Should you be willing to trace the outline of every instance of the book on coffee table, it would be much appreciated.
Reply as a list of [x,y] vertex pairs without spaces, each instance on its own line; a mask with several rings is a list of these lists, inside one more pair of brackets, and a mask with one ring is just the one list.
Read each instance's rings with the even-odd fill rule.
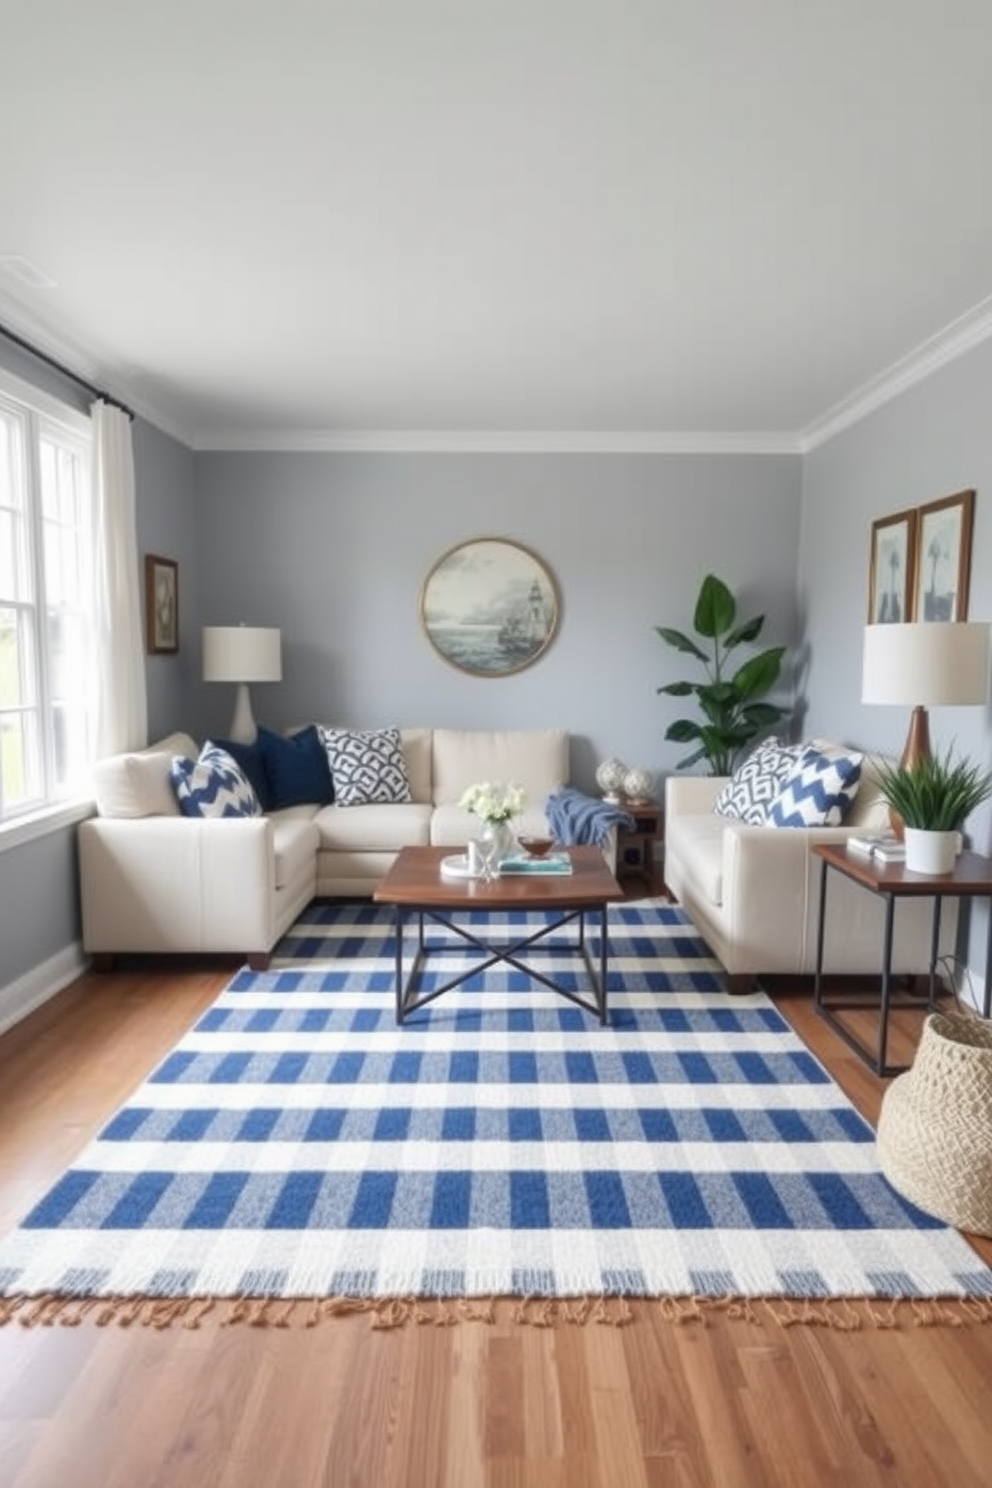
[[554,853],[544,857],[535,857],[524,855],[515,855],[501,860],[498,871],[500,875],[521,874],[572,874],[572,865],[567,853]]

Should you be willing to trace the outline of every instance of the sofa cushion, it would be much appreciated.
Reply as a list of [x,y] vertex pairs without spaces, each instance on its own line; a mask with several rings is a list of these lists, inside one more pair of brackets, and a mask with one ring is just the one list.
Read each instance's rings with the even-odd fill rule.
[[190,736],[184,733],[175,733],[142,751],[134,751],[105,757],[95,763],[93,775],[94,798],[99,815],[118,818],[138,818],[160,815],[179,816],[179,807],[170,779],[171,760],[177,755],[196,756],[198,746]]
[[762,741],[738,768],[719,794],[714,809],[719,815],[743,821],[750,825],[765,825],[771,806],[778,796],[784,783],[806,750],[806,745],[787,745],[775,738]]
[[[464,847],[471,839],[479,836],[483,826],[478,817],[457,804],[435,806],[431,821],[430,843],[436,846]],[[548,827],[542,802],[538,802],[510,821],[510,830],[515,836],[521,833],[536,836],[546,835]]]
[[411,802],[411,791],[399,728],[392,727],[365,731],[324,728],[320,730],[333,781],[334,801],[341,807],[377,804],[398,804]]
[[425,804],[432,801],[432,730],[428,728],[401,729],[401,739],[410,787],[411,797],[414,802]]
[[172,761],[170,775],[181,813],[189,818],[251,817],[261,815],[261,806],[249,781],[233,758],[208,740],[195,761],[187,757],[177,756]]
[[263,727],[258,728],[258,744],[261,749],[267,786],[265,802],[266,809],[279,810],[295,805],[310,804],[321,805],[329,803],[334,797],[333,785],[321,733],[317,725],[310,725],[287,737]]
[[547,797],[567,784],[569,769],[568,733],[554,729],[507,731],[435,729],[433,737],[433,798],[436,805],[457,803],[470,785],[483,781],[519,783],[526,792],[529,806],[542,810]]
[[807,749],[784,783],[768,814],[768,823],[776,827],[806,827],[839,825],[857,794],[860,780],[862,757],[858,752],[826,747]]
[[405,846],[424,846],[429,845],[432,810],[429,805],[415,803],[368,805],[360,811],[343,808],[336,803],[320,810],[314,819],[321,851],[392,853]]

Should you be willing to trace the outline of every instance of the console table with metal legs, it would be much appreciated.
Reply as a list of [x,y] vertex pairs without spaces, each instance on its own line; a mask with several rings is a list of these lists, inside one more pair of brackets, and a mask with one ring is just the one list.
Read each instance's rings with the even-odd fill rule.
[[[886,1064],[888,1021],[891,1008],[902,1006],[921,1007],[921,1000],[893,999],[891,991],[891,967],[895,903],[898,898],[933,898],[933,907],[927,1009],[936,1007],[938,961],[942,904],[945,898],[979,898],[989,902],[989,915],[982,1012],[986,1019],[992,1010],[992,859],[968,851],[960,854],[950,874],[926,875],[908,871],[903,864],[883,864],[834,844],[817,844],[811,850],[822,859],[819,899],[819,916],[814,997],[816,1011],[847,1044],[881,1077],[898,1074],[907,1066]],[[828,878],[831,868],[884,899],[884,927],[877,1046],[874,1052],[861,1043],[835,1014],[840,1010],[866,1007],[864,1001],[825,1001],[823,993],[823,962]]]

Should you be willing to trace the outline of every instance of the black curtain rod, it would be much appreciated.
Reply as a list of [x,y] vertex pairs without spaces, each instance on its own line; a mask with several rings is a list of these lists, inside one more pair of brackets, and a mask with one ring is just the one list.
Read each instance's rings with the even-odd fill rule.
[[0,335],[20,348],[36,359],[44,363],[72,381],[99,399],[119,409],[133,421],[135,417],[134,411],[121,401],[96,386],[48,354],[33,345],[22,337],[0,323]]

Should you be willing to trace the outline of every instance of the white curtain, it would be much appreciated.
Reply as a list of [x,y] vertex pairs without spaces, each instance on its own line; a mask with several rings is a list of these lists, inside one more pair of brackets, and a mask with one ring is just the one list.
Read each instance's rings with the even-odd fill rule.
[[130,419],[123,411],[100,400],[91,405],[94,440],[94,500],[93,504],[95,568],[95,757],[145,746],[147,739],[147,698],[143,641],[143,619],[139,578],[134,468]]

